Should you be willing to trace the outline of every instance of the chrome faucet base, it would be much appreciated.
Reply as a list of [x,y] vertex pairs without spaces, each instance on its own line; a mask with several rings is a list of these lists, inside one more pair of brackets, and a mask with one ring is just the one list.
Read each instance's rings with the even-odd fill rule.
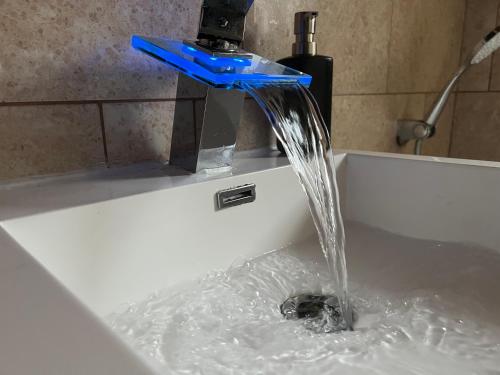
[[184,75],[179,75],[177,97],[186,97],[195,98],[193,107],[193,100],[177,101],[175,111],[172,138],[172,146],[170,156],[170,164],[187,170],[194,173],[209,169],[220,170],[231,166],[236,142],[237,132],[243,110],[245,94],[237,90],[229,90],[211,87],[200,83]]

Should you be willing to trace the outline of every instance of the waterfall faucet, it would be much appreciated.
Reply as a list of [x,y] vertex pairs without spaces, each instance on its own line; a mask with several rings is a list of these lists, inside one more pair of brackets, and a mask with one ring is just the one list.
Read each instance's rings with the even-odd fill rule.
[[500,47],[500,27],[497,27],[478,43],[464,62],[445,87],[435,102],[432,108],[424,120],[397,120],[397,142],[400,146],[404,145],[411,140],[415,140],[415,155],[421,155],[422,143],[424,140],[434,136],[436,129],[436,124],[447,103],[448,99],[459,79],[470,66],[480,63],[488,57]]
[[254,0],[203,0],[197,41],[177,41],[164,38],[156,38],[137,36],[132,36],[132,47],[174,68],[180,72],[177,89],[177,99],[187,98],[191,100],[177,100],[174,117],[170,163],[194,173],[205,170],[218,171],[226,171],[231,168],[236,141],[236,135],[244,105],[245,94],[243,90],[244,84],[261,85],[272,83],[310,85],[312,79],[310,76],[243,50],[241,46],[244,36],[246,16],[252,5]]

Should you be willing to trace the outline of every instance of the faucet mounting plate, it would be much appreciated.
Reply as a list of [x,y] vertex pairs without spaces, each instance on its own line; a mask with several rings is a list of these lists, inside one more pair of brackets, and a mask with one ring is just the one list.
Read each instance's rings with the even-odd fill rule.
[[183,43],[188,46],[195,49],[197,51],[204,53],[213,57],[224,58],[231,58],[236,59],[234,58],[245,59],[252,59],[252,54],[245,51],[241,49],[238,49],[233,52],[229,52],[222,50],[216,50],[210,49],[206,47],[195,41],[185,40]]

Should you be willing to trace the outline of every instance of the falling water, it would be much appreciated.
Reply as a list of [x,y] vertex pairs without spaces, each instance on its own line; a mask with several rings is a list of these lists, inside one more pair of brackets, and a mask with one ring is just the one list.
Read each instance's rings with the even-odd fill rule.
[[286,153],[308,197],[309,204],[315,225],[319,235],[319,240],[335,285],[334,293],[339,297],[343,319],[343,324],[339,327],[330,327],[330,330],[352,328],[352,314],[348,296],[347,275],[344,246],[345,238],[343,223],[340,210],[338,189],[336,179],[333,150],[329,134],[325,131],[324,121],[321,116],[316,103],[309,90],[298,84],[253,86],[246,84],[244,88],[257,102],[265,112],[271,123],[278,139],[282,142]]

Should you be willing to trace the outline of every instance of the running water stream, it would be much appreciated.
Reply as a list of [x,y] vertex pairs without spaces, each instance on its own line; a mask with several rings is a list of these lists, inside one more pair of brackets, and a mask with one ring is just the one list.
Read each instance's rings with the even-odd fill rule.
[[290,84],[254,86],[247,84],[243,87],[257,102],[265,112],[272,125],[276,135],[282,144],[294,170],[299,177],[308,198],[310,208],[319,237],[320,243],[334,283],[334,290],[330,292],[339,298],[343,320],[338,327],[323,327],[323,331],[335,331],[352,328],[352,314],[348,295],[347,274],[345,255],[345,236],[339,201],[339,194],[337,185],[333,151],[330,135],[326,133],[324,123],[313,97],[309,90],[299,84]]

